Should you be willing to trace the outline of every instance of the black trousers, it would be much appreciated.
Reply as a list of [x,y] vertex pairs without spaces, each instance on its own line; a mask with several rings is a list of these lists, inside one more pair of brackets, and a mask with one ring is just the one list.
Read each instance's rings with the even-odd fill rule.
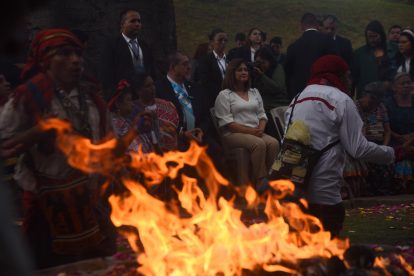
[[323,225],[325,230],[330,231],[333,237],[338,237],[340,232],[343,228],[343,225],[345,217],[345,208],[342,202],[335,205],[310,204],[309,203],[309,208],[307,212],[320,219]]

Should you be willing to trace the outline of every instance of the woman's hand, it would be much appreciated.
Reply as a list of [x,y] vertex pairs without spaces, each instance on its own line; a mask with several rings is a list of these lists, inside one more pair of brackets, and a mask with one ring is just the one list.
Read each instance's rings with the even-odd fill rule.
[[264,132],[264,130],[258,127],[259,128],[252,128],[252,130],[251,134],[258,137],[262,137]]
[[144,111],[139,113],[134,117],[132,124],[132,126],[136,127],[136,126],[138,127],[138,131],[144,129],[150,129],[152,126],[152,116],[153,116],[152,112],[148,111]]

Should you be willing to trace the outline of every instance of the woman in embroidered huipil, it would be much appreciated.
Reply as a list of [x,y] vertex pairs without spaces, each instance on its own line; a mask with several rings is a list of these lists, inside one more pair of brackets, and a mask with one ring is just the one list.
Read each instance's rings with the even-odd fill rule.
[[[113,121],[114,130],[117,136],[124,136],[132,126],[136,127],[138,131],[138,135],[129,146],[129,151],[137,152],[141,148],[143,153],[156,152],[160,153],[166,151],[177,149],[177,137],[178,115],[174,105],[170,102],[161,99],[155,98],[155,90],[153,81],[151,77],[147,75],[141,75],[131,80],[131,85],[123,95],[118,97],[114,102]],[[139,98],[133,100],[134,96]]]

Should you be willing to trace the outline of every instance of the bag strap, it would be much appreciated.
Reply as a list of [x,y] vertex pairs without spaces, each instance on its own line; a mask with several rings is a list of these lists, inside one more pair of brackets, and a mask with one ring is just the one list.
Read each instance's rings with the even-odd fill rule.
[[[290,114],[286,131],[287,133],[287,131],[290,126],[293,114],[294,108],[301,93],[300,91],[296,97],[295,95],[294,101],[292,105],[292,109]],[[322,154],[330,149],[336,145],[339,144],[340,140],[338,140],[329,144],[321,150],[320,151],[321,156]]]
[[330,149],[336,145],[339,144],[340,140],[337,140],[333,142],[327,145],[327,146],[320,150],[320,154],[322,154]]
[[299,97],[301,93],[297,93],[299,94],[296,96],[295,95],[294,101],[292,105],[292,109],[290,114],[287,126],[287,127],[286,131],[288,129],[291,123],[292,118],[295,105],[296,105],[298,98]]

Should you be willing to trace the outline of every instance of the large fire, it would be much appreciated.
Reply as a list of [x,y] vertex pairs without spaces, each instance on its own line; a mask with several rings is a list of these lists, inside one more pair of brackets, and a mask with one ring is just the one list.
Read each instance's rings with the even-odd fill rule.
[[[245,200],[244,208],[235,205],[235,197],[229,200],[219,196],[220,186],[232,186],[215,169],[204,148],[192,143],[187,152],[168,152],[161,156],[154,154],[145,155],[141,153],[131,154],[131,158],[117,157],[113,153],[117,143],[112,139],[95,146],[87,139],[73,134],[68,123],[55,119],[50,119],[41,123],[44,129],[55,129],[57,133],[57,143],[61,150],[67,155],[69,164],[87,173],[95,172],[110,177],[126,170],[136,172],[126,174],[122,181],[128,192],[121,195],[112,195],[109,199],[112,209],[111,219],[116,226],[126,225],[135,227],[139,231],[139,236],[133,233],[124,233],[137,254],[138,272],[147,275],[240,275],[245,271],[263,271],[272,272],[279,271],[294,275],[298,274],[298,265],[301,260],[313,258],[328,258],[336,256],[342,259],[345,251],[349,246],[349,240],[332,239],[329,232],[324,231],[319,219],[303,213],[297,204],[280,200],[294,192],[294,185],[288,181],[274,181],[270,183],[274,192],[259,196],[251,186],[244,189],[233,187]],[[183,185],[173,187],[177,199],[167,203],[151,195],[148,190],[170,178],[172,183],[179,183]],[[260,206],[264,206],[264,219],[248,224],[242,219],[243,209],[251,212],[258,211]],[[185,166],[191,166],[204,181],[208,191],[207,195],[196,179],[180,173]],[[383,265],[385,261],[377,259],[377,266]],[[138,238],[143,246],[143,251],[137,244]],[[139,173],[145,177],[133,179]]]

